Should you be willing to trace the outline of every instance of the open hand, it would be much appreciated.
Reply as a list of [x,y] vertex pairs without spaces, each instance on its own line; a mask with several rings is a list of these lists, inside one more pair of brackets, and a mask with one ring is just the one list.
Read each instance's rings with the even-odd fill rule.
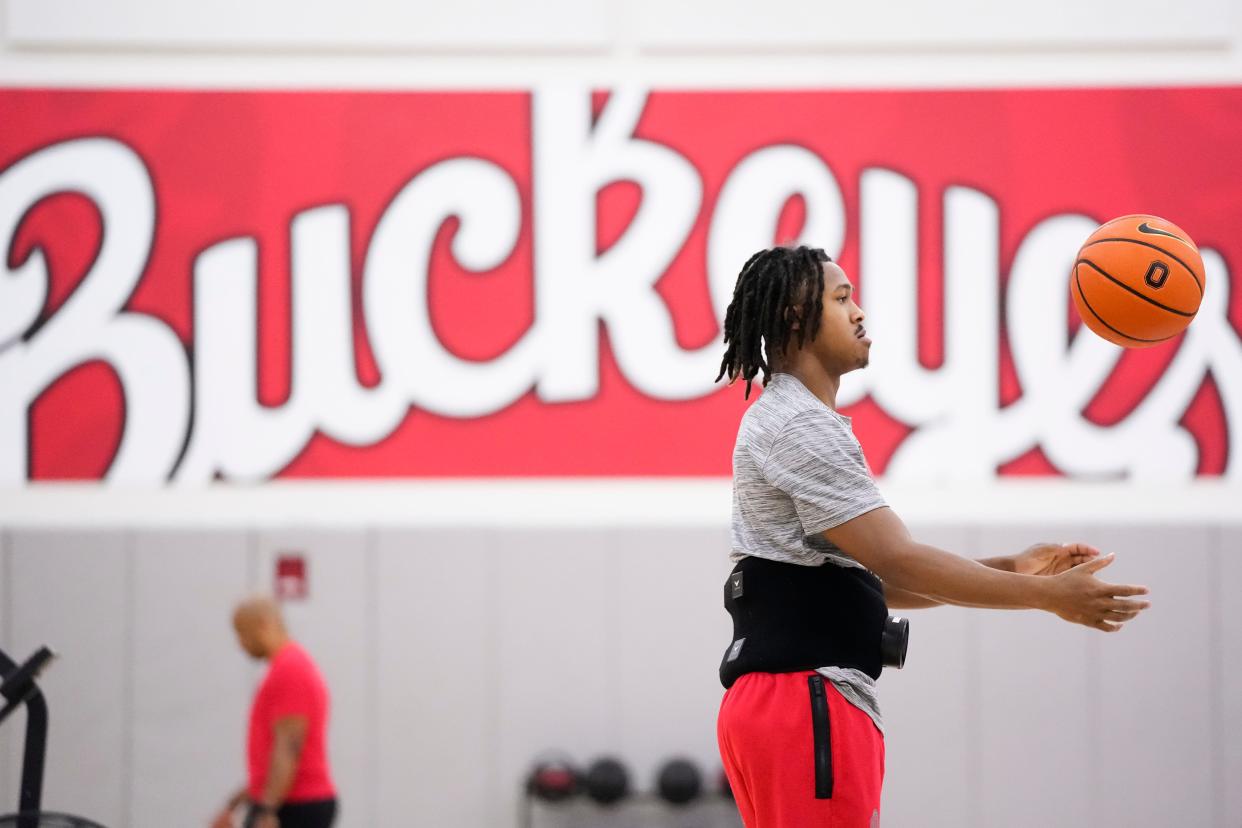
[[1091,559],[1048,579],[1046,593],[1049,598],[1045,608],[1065,620],[1108,632],[1120,630],[1122,624],[1136,617],[1138,613],[1150,606],[1149,601],[1133,600],[1133,596],[1147,595],[1148,589],[1143,586],[1109,584],[1096,578],[1094,573],[1114,562],[1114,555],[1109,554]]
[[1059,574],[1081,564],[1099,557],[1100,551],[1086,544],[1076,543],[1061,544],[1053,543],[1037,543],[1013,557],[1014,572],[1018,574],[1046,576]]

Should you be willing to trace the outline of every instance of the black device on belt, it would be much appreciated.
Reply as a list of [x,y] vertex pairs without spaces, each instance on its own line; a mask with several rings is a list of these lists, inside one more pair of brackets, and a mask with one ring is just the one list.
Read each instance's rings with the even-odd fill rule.
[[828,666],[855,668],[877,679],[884,666],[902,667],[908,643],[908,619],[888,616],[882,581],[865,569],[828,564],[807,566],[748,556],[737,563],[724,586],[725,607],[733,619],[734,635],[720,666],[720,680],[727,689],[742,675],[752,672],[792,672]]
[[908,646],[909,628],[909,620],[903,617],[888,616],[885,623],[881,639],[881,656],[883,666],[901,669],[904,665]]

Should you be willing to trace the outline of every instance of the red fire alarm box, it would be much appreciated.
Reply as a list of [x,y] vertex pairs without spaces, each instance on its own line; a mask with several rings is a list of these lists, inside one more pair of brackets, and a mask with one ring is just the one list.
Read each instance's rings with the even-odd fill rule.
[[302,554],[294,553],[280,553],[276,560],[275,583],[274,592],[276,599],[280,601],[303,600],[308,597],[308,579],[307,562]]

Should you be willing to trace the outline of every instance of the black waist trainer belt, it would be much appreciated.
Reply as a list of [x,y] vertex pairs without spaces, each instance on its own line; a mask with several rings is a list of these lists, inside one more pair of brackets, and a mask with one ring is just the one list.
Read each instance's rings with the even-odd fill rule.
[[727,689],[742,675],[753,672],[792,672],[830,666],[855,668],[877,679],[882,671],[881,640],[888,614],[882,582],[867,570],[826,563],[817,567],[785,563],[749,556],[740,560],[726,581],[724,591],[725,607],[733,619],[734,637],[720,665],[720,680]]

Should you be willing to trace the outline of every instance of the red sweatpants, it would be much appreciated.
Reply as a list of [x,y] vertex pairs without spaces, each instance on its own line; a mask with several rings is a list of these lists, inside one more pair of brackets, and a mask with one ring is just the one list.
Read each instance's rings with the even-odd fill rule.
[[[724,767],[746,828],[876,828],[878,824],[884,764],[884,738],[868,715],[847,701],[825,678],[819,716],[813,716],[813,691],[808,681],[814,671],[791,673],[752,673],[741,676],[724,695],[718,718],[718,740]],[[816,755],[816,723],[819,728],[822,746],[830,746],[830,758]],[[817,798],[817,770],[820,795],[832,790],[830,798]],[[824,717],[822,701],[826,701],[827,713]]]

